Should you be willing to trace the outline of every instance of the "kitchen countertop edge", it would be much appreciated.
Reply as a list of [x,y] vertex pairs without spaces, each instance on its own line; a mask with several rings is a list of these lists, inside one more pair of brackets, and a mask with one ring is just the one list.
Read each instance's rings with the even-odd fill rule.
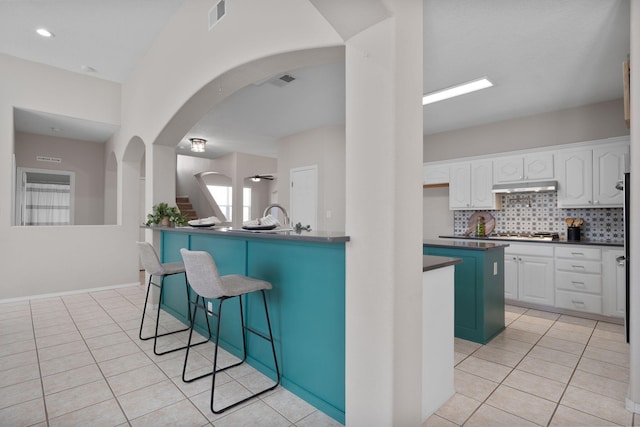
[[438,238],[483,242],[492,242],[497,241],[515,243],[551,244],[585,245],[592,246],[600,246],[621,247],[625,246],[623,241],[605,241],[583,240],[578,241],[556,240],[537,240],[515,239],[501,238],[497,237],[481,238],[470,236],[442,235]]
[[229,236],[251,238],[277,240],[305,242],[330,243],[341,243],[349,241],[351,237],[339,232],[305,231],[298,233],[293,231],[285,232],[255,232],[233,229],[229,227],[206,228],[200,227],[193,227],[187,226],[183,227],[143,226],[141,228],[157,231],[197,234],[206,234],[222,236]]
[[467,239],[438,240],[427,239],[423,240],[423,246],[459,249],[464,250],[477,250],[484,251],[498,249],[503,249],[510,245],[507,243],[497,243],[477,240],[475,241],[471,241]]
[[445,257],[432,255],[423,255],[423,272],[430,271],[437,269],[462,263],[462,260],[458,258]]

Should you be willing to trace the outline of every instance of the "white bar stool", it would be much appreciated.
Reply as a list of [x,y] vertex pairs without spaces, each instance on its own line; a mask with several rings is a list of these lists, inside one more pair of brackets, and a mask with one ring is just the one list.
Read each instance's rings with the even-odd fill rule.
[[[197,294],[195,303],[191,302],[194,306],[194,311],[191,317],[191,326],[183,370],[182,379],[186,382],[191,382],[207,376],[212,375],[212,386],[210,402],[210,407],[213,413],[219,414],[246,401],[276,388],[280,382],[280,375],[270,321],[266,301],[265,290],[272,289],[271,283],[241,275],[230,275],[220,276],[216,265],[211,255],[204,251],[190,251],[184,248],[180,250],[185,265],[187,278],[192,289]],[[214,409],[214,401],[216,374],[233,367],[238,366],[246,361],[246,330],[267,341],[271,344],[276,375],[277,379],[274,385],[220,409]],[[213,368],[211,372],[190,379],[186,379],[186,372],[192,333],[196,315],[198,309],[205,311],[208,325],[208,314],[217,317]],[[241,361],[226,367],[216,369],[219,345],[221,316],[222,306],[225,301],[239,296],[240,315],[242,327],[243,357]],[[242,295],[257,291],[261,291],[268,330],[268,336],[245,325],[244,321]],[[207,309],[205,299],[219,299],[217,313],[213,313]]]
[[[139,336],[140,340],[145,340],[154,339],[154,345],[153,350],[155,355],[162,355],[187,348],[184,346],[171,349],[161,352],[157,352],[157,338],[182,332],[189,330],[189,327],[175,331],[158,334],[161,307],[164,284],[164,280],[166,276],[185,273],[184,263],[180,262],[165,263],[161,263],[153,246],[147,242],[137,242],[140,258],[144,268],[150,276],[148,283],[142,317],[140,325]],[[152,285],[160,289],[159,301],[156,318],[155,331],[154,335],[143,337],[142,334],[150,290]],[[187,300],[187,311],[189,318],[191,322],[189,287],[185,275],[185,285]],[[160,276],[160,283],[158,284],[152,281],[154,276]],[[192,345],[197,345],[205,343],[209,341],[207,340]],[[210,329],[209,336],[211,336]]]

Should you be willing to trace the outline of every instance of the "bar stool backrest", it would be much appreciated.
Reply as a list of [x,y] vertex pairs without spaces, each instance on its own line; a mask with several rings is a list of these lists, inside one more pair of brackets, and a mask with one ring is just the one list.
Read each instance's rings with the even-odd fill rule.
[[224,297],[230,295],[225,290],[216,265],[211,255],[205,251],[192,251],[182,248],[180,251],[184,262],[188,280],[191,287],[197,294],[205,298],[212,299]]
[[161,264],[155,250],[151,244],[147,242],[137,242],[139,250],[139,255],[142,262],[144,268],[149,274],[154,275],[164,275],[164,269]]

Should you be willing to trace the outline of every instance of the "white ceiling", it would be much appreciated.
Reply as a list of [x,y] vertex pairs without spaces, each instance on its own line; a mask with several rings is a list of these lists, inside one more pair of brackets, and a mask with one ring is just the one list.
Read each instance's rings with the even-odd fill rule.
[[[629,51],[629,0],[424,0],[424,93],[485,76],[496,84],[493,88],[424,107],[424,133],[429,134],[604,101],[622,98],[621,66]],[[122,83],[182,1],[175,0],[4,0],[0,2],[0,52],[80,73],[84,64],[95,69],[90,75]],[[216,157],[234,150],[275,157],[277,140],[294,133],[323,125],[344,123],[344,64],[340,64],[290,71],[297,80],[280,88],[269,81],[251,85],[239,91],[209,113],[186,135],[182,143],[195,136],[208,138],[206,157]],[[50,132],[52,127],[67,128],[67,121],[39,123],[40,114],[31,114],[18,121],[19,130],[36,132],[35,124]],[[46,26],[57,35],[52,39],[42,39],[33,32],[39,26]],[[50,120],[56,116],[44,114]]]

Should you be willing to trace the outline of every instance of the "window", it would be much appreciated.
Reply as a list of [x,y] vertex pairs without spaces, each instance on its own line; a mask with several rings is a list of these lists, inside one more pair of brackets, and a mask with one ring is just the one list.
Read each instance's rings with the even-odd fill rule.
[[[213,198],[222,212],[225,216],[226,221],[232,221],[233,188],[229,186],[209,185],[207,187]],[[243,190],[243,204],[242,208],[243,216],[243,221],[251,220],[251,188],[244,187]]]
[[247,221],[251,219],[251,196],[252,198],[251,188],[247,187],[243,187],[243,221]]
[[218,205],[220,209],[224,215],[226,221],[231,221],[232,217],[232,187],[228,186],[208,185],[207,187],[213,198]]
[[16,200],[16,209],[15,216],[17,225],[72,225],[74,220],[74,192],[75,174],[72,172],[23,168],[19,167],[17,171]]

